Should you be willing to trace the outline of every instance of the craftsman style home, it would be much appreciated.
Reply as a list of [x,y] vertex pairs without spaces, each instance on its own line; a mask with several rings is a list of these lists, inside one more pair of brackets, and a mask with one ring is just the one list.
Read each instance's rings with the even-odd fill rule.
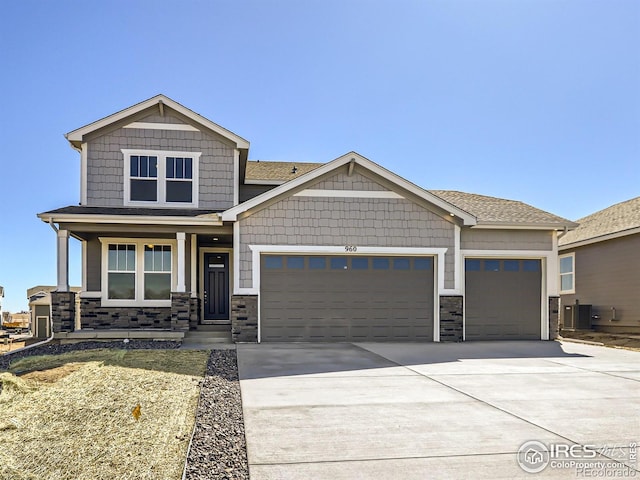
[[[38,214],[57,231],[57,290],[51,294],[53,331],[60,336],[106,328],[117,333],[136,331],[195,333],[213,324],[229,330],[236,342],[309,341],[454,341],[484,339],[550,339],[557,329],[559,292],[557,264],[558,232],[576,227],[574,223],[520,202],[454,191],[425,190],[353,151],[323,164],[250,161],[248,141],[164,96],[157,96],[66,134],[66,138],[80,156],[81,203]],[[82,245],[82,286],[77,304],[68,284],[68,237],[78,239]]]
[[566,315],[577,302],[588,309],[579,309],[588,316],[583,325],[574,325],[578,328],[591,326],[597,330],[618,333],[640,333],[640,304],[638,300],[640,288],[640,196],[630,200],[616,204],[578,220],[579,227],[559,238],[560,270],[560,292],[565,314],[565,327],[573,320]]

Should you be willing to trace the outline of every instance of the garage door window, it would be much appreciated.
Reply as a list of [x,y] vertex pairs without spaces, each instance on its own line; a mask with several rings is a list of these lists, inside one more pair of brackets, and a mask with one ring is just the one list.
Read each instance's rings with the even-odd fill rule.
[[312,270],[322,270],[326,269],[326,258],[324,257],[309,257],[309,268]]
[[294,256],[289,256],[291,257],[287,257],[287,269],[303,269],[304,267],[304,257]]
[[432,259],[430,258],[416,258],[414,261],[414,270],[431,270],[432,268]]
[[519,263],[521,263],[517,260],[504,260],[503,265],[504,271],[508,271],[515,272],[519,271]]
[[356,257],[352,258],[352,268],[355,270],[367,270],[369,267],[369,258],[367,257]]
[[409,270],[410,266],[410,262],[408,258],[394,258],[393,263],[393,269],[396,270]]
[[282,256],[266,256],[265,259],[265,268],[268,269],[282,269],[283,267],[283,260]]
[[347,267],[347,258],[345,257],[332,257],[330,260],[330,265],[331,269],[346,269]]
[[485,260],[484,263],[484,271],[489,271],[496,272],[500,271],[500,261],[496,260]]
[[373,269],[376,270],[388,270],[389,268],[389,259],[387,258],[374,258],[373,261]]
[[523,270],[529,272],[536,272],[540,271],[540,261],[538,260],[524,260],[523,263]]
[[474,259],[466,259],[465,264],[465,270],[468,271],[480,271],[481,269],[481,264],[480,260]]

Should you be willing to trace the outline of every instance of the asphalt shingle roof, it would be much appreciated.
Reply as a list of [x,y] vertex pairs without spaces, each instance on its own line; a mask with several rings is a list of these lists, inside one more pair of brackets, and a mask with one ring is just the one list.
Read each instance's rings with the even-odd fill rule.
[[440,190],[429,190],[429,192],[465,211],[475,216],[480,224],[484,223],[536,225],[566,226],[570,227],[574,225],[571,221],[531,206],[519,201],[505,199],[456,191]]
[[286,162],[274,161],[248,161],[246,169],[245,180],[258,180],[280,182],[284,182],[293,179],[311,171],[325,164],[322,163]]
[[559,245],[561,246],[592,239],[640,227],[640,196],[636,198],[616,204],[585,217],[577,220],[579,227],[560,238]]

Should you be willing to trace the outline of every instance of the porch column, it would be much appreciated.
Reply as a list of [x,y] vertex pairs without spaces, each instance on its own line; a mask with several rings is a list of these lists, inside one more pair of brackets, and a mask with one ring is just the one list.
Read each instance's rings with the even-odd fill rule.
[[185,232],[176,232],[177,246],[177,285],[176,292],[186,292],[185,277],[186,267],[185,254],[185,250],[186,236]]
[[69,231],[60,229],[57,233],[57,291],[62,292],[69,292],[69,286],[68,273],[69,269],[69,259],[68,255],[69,251]]

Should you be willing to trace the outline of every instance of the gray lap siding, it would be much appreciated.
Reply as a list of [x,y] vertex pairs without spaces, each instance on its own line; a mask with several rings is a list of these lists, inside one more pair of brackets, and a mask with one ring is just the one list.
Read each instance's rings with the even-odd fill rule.
[[478,250],[531,250],[550,251],[553,247],[553,231],[535,231],[495,229],[463,229],[461,233],[461,249]]
[[[640,288],[640,235],[636,234],[580,247],[572,250],[561,251],[560,255],[575,251],[575,294],[561,295],[562,306],[574,304],[577,299],[582,304],[593,304],[592,314],[600,317],[592,322],[601,330],[614,331],[627,331],[640,332],[640,302],[638,301]],[[613,316],[612,307],[615,308],[615,320]]]

